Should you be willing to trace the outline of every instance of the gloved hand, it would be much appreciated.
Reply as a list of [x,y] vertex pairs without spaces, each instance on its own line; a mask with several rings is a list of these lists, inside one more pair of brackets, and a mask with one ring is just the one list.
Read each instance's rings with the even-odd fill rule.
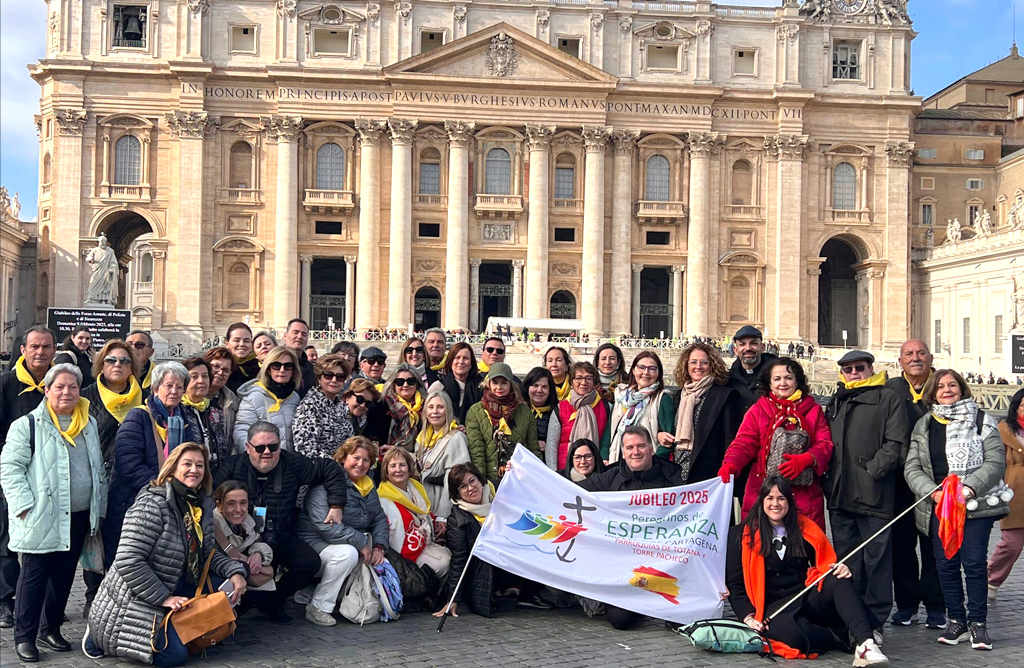
[[805,470],[814,464],[814,457],[809,453],[797,454],[799,455],[789,454],[783,454],[784,461],[779,467],[779,473],[788,479],[793,480],[801,474]]
[[718,470],[718,475],[721,479],[723,483],[728,483],[731,476],[738,474],[740,471],[736,466],[728,462],[724,462],[719,471]]

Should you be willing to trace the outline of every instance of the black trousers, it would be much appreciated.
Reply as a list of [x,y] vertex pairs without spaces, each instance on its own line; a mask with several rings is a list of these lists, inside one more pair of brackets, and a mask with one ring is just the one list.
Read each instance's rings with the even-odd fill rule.
[[283,606],[286,600],[299,590],[303,588],[315,579],[320,567],[320,557],[317,552],[293,532],[281,536],[273,547],[274,555],[274,566],[283,566],[288,570],[277,583],[276,590],[260,606],[279,608]]
[[[893,585],[897,610],[917,612],[922,601],[928,612],[944,613],[945,605],[930,537],[920,533],[916,528],[913,512],[898,520],[892,529],[892,545]],[[920,548],[920,561],[917,553]]]
[[17,586],[15,614],[15,643],[34,642],[40,632],[45,635],[59,631],[64,619],[65,610],[77,569],[82,549],[90,528],[90,511],[83,511],[70,514],[70,550],[40,554],[22,553],[22,567]]
[[[893,604],[893,564],[891,538],[892,527],[865,546],[847,562],[858,593],[877,619],[881,620],[880,626],[889,618]],[[871,516],[831,509],[829,517],[835,550],[839,558],[843,558],[884,526],[888,520]]]
[[607,619],[612,627],[618,630],[627,630],[631,627],[643,617],[641,614],[628,610],[606,604],[606,611]]
[[0,604],[6,604],[13,609],[16,589],[19,578],[20,568],[17,553],[12,552],[9,547],[9,530],[8,507],[6,500],[0,489]]
[[[803,596],[802,602],[795,603],[771,621],[765,636],[771,639],[780,641],[806,654],[823,652],[850,643],[854,647],[865,640],[872,638],[872,629],[881,625],[857,594],[852,578],[840,579],[830,575],[824,579],[821,591],[816,587]],[[770,614],[789,599],[773,602],[765,606],[765,611]]]

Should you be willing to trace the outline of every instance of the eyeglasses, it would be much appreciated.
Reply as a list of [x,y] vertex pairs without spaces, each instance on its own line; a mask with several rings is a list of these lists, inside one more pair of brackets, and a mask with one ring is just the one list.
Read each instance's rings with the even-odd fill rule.
[[474,476],[469,480],[459,485],[458,490],[460,492],[464,491],[472,487],[478,486],[482,486],[479,480]]
[[505,348],[501,347],[493,347],[489,346],[484,348],[484,351],[490,354],[505,354]]
[[149,347],[148,343],[141,341],[138,341],[128,344],[138,350],[143,350]]
[[352,395],[358,405],[364,405],[369,403],[373,400],[366,399],[363,395],[354,394],[356,395]]
[[841,367],[841,372],[844,374],[848,374],[854,372],[863,372],[871,368],[866,364],[863,363],[859,364]]
[[270,369],[275,371],[279,371],[283,369],[287,371],[293,371],[295,367],[294,363],[290,362],[284,362],[284,363],[275,361],[269,364]]
[[130,366],[132,362],[131,358],[127,357],[122,357],[108,356],[104,358],[104,363],[112,365]]
[[583,382],[594,383],[594,376],[577,376],[572,379],[573,382],[578,382],[585,383]]
[[637,364],[634,368],[642,373],[655,373],[658,371],[658,367],[655,365],[645,365]]
[[412,386],[416,386],[416,380],[412,378],[399,377],[394,379],[393,383],[395,387],[403,387],[407,385]]
[[325,371],[321,374],[324,379],[331,381],[337,380],[340,381],[344,381],[346,377],[344,373],[338,372]]
[[579,462],[590,461],[594,460],[594,454],[585,454],[583,455],[573,455],[572,460],[575,462]]
[[386,362],[386,357],[373,357],[371,358],[363,358],[362,361],[367,363],[371,365],[378,365],[383,366]]
[[250,443],[249,444],[254,450],[258,454],[264,454],[264,452],[268,450],[272,453],[277,451],[280,447],[280,443],[274,443],[263,445],[257,445]]
[[421,346],[415,347],[410,347],[406,349],[406,355],[410,354],[423,355],[425,350],[425,348]]

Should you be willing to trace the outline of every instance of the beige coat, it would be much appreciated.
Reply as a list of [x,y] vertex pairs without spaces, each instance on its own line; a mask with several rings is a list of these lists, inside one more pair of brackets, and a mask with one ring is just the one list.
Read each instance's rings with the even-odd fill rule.
[[258,573],[254,574],[248,578],[248,588],[255,591],[276,591],[271,563],[273,559],[273,550],[268,544],[259,540],[260,536],[256,531],[255,521],[251,516],[247,516],[243,524],[244,536],[234,533],[231,529],[230,525],[219,510],[214,510],[214,524],[218,547],[228,556],[242,562],[255,553],[261,554],[263,566]]
[[1016,435],[1012,433],[1006,421],[1000,421],[999,426],[999,432],[1006,451],[1006,469],[1003,477],[1005,482],[1014,491],[1014,498],[1009,502],[1010,515],[1002,519],[1000,525],[1002,530],[1024,528],[1024,434]]

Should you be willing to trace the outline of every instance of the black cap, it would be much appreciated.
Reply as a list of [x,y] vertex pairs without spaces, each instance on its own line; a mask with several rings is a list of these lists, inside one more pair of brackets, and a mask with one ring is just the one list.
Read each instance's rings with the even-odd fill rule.
[[732,340],[738,340],[746,338],[752,338],[763,339],[763,336],[760,330],[753,326],[749,325],[745,325],[738,330]]
[[370,359],[378,357],[382,357],[386,360],[387,356],[381,349],[375,346],[371,346],[361,351],[359,358],[361,360],[366,359]]
[[840,358],[837,363],[840,367],[855,362],[863,360],[873,364],[875,361],[875,357],[869,352],[861,350],[851,350]]

